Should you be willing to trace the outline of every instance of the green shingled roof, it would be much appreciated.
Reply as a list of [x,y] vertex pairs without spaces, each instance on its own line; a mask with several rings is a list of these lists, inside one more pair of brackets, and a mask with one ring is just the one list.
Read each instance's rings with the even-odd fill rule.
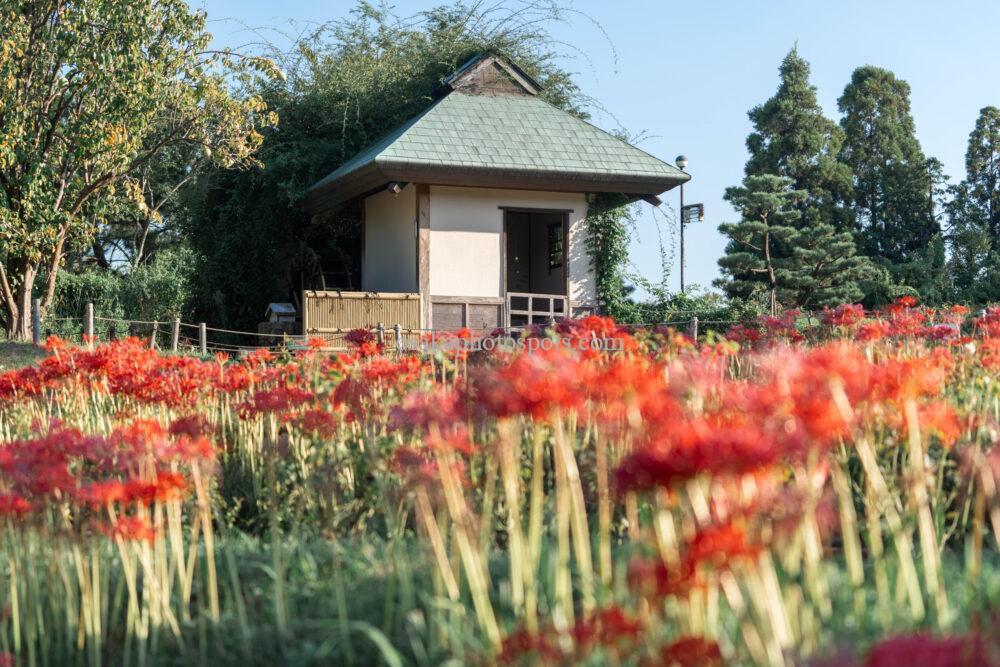
[[689,178],[687,174],[592,125],[530,95],[477,95],[454,91],[435,101],[428,109],[343,164],[311,189],[311,196],[339,202],[393,180],[447,184],[449,175],[464,181],[473,178],[478,185],[531,187],[530,179],[583,191],[617,191],[642,195],[658,194]]

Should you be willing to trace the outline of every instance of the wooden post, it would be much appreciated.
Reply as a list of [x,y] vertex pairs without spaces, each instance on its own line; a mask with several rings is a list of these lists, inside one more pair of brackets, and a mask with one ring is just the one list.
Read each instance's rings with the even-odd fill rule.
[[429,281],[430,259],[430,186],[426,184],[417,184],[415,188],[417,199],[417,284],[421,302],[421,328],[426,330],[432,328],[432,305],[430,301],[430,285]]
[[376,328],[377,342],[380,347],[385,345],[385,328],[383,323],[379,322]]
[[199,346],[200,352],[203,356],[207,355],[207,333],[206,324],[202,322],[198,324],[199,330]]
[[92,346],[94,334],[94,312],[93,305],[90,301],[85,304],[84,323],[84,341],[88,346]]
[[395,343],[395,347],[398,354],[402,354],[403,350],[402,331],[402,326],[398,323],[394,325]]
[[693,316],[691,321],[689,325],[689,336],[697,342],[698,335],[699,321],[697,316]]
[[41,343],[41,324],[40,303],[40,299],[36,298],[32,300],[32,338],[34,346],[39,346]]
[[171,351],[175,353],[178,351],[180,330],[180,318],[175,318],[173,322],[171,334]]
[[154,321],[152,325],[152,332],[151,332],[149,345],[150,349],[156,349],[157,347],[158,321]]

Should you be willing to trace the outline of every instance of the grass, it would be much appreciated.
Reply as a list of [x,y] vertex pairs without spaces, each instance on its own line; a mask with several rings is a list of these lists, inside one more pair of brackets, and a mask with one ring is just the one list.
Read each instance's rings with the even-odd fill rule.
[[18,368],[26,366],[45,356],[45,351],[29,343],[24,343],[8,341],[0,341],[0,370]]

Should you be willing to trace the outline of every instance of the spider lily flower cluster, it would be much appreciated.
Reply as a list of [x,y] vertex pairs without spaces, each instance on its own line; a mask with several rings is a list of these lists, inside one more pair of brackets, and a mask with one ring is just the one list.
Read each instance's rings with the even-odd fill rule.
[[[85,652],[93,663],[181,650],[234,619],[248,647],[252,633],[238,566],[219,577],[216,559],[237,532],[269,536],[270,579],[265,618],[287,642],[315,627],[302,605],[289,603],[287,539],[305,535],[321,540],[377,535],[388,544],[382,568],[403,583],[386,593],[383,632],[389,637],[420,636],[421,655],[510,664],[778,665],[809,661],[888,666],[916,653],[940,655],[942,665],[979,665],[998,660],[997,618],[979,610],[997,600],[975,598],[978,583],[998,566],[1000,457],[1000,308],[973,317],[962,307],[932,311],[906,298],[875,314],[852,304],[825,311],[817,322],[792,311],[697,341],[668,328],[632,328],[598,316],[530,329],[519,346],[475,346],[472,331],[457,331],[422,355],[385,350],[368,330],[350,333],[348,351],[330,355],[318,339],[296,355],[261,350],[241,360],[160,355],[134,339],[81,348],[49,340],[49,355],[35,366],[0,373],[0,582],[5,610],[0,645],[15,661]],[[346,601],[339,608],[339,627],[353,628]],[[413,563],[399,553],[414,540],[419,557]],[[427,589],[414,596],[414,571]]]

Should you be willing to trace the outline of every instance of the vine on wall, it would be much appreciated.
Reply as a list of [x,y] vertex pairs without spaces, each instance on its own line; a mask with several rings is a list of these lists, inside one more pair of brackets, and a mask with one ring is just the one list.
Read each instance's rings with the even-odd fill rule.
[[629,230],[635,222],[635,210],[624,195],[611,193],[602,193],[591,197],[587,219],[587,248],[596,276],[596,290],[599,310],[602,314],[609,315],[621,321],[629,321],[634,316],[635,304],[627,297],[632,289],[628,284],[627,264],[628,260]]

